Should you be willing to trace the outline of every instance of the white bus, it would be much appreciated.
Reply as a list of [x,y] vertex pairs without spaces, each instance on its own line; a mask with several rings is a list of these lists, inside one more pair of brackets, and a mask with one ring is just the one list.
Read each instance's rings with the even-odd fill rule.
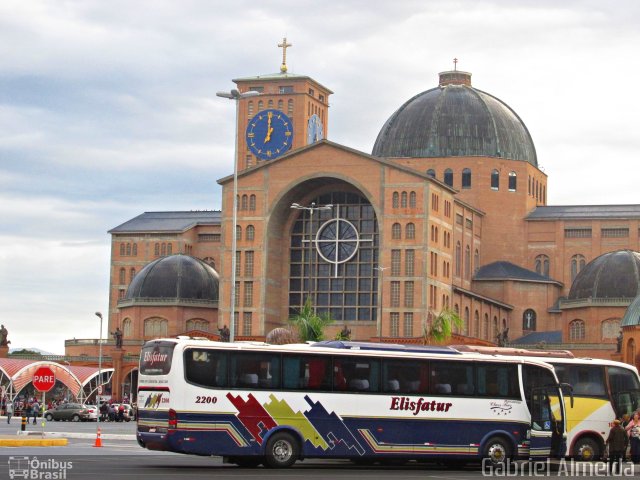
[[569,351],[537,351],[505,347],[455,346],[457,350],[492,355],[519,355],[528,358],[539,358],[554,366],[559,381],[572,385],[574,406],[566,405],[568,455],[580,460],[594,460],[602,457],[607,436],[614,418],[621,418],[625,414],[630,416],[640,408],[640,380],[637,369],[633,366],[616,361],[586,358],[577,358]]
[[565,455],[565,422],[561,388],[551,366],[541,361],[514,357],[489,358],[480,354],[463,354],[447,347],[385,345],[337,341],[277,346],[255,343],[224,343],[181,337],[147,342],[141,352],[138,391],[137,441],[145,448],[190,454],[223,456],[227,462],[249,467],[262,463],[274,467],[286,467],[303,458],[346,458],[358,463],[418,460],[478,460],[485,457],[498,464],[510,459],[544,459]]

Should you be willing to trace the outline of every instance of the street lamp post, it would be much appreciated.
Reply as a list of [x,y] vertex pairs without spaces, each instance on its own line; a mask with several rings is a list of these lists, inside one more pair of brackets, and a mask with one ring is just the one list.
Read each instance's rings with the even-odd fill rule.
[[229,342],[233,342],[235,334],[235,304],[236,290],[235,286],[236,280],[236,254],[237,234],[236,230],[237,226],[237,195],[238,173],[238,135],[239,107],[241,99],[260,95],[260,92],[252,90],[241,94],[237,89],[233,89],[229,92],[217,92],[216,96],[229,99],[235,101],[236,109],[236,119],[235,136],[234,159],[233,190],[232,238],[231,290],[231,295],[229,337]]
[[[313,215],[315,211],[331,210],[333,208],[333,204],[321,205],[316,206],[315,202],[313,202],[308,206],[304,206],[297,203],[292,203],[290,208],[298,210],[309,211],[309,228],[308,226],[309,234],[309,272],[308,297],[310,297],[312,293],[312,289],[311,285],[312,279],[312,254],[313,236],[312,223]],[[315,302],[313,307],[315,311]]]
[[383,288],[384,290],[383,275],[384,271],[390,267],[375,266],[377,267],[373,267],[381,273],[379,278],[380,284],[380,314],[378,320],[378,336],[381,343],[382,341],[382,329],[383,311],[384,307],[383,300]]
[[[103,317],[100,312],[95,312],[95,314],[100,320],[99,348],[99,364],[98,368],[99,372],[98,379],[98,388],[96,394],[96,405],[99,409],[99,400],[98,396],[102,386],[102,373],[101,369],[102,363],[102,325]],[[97,433],[99,430],[99,421],[95,423],[97,424]]]

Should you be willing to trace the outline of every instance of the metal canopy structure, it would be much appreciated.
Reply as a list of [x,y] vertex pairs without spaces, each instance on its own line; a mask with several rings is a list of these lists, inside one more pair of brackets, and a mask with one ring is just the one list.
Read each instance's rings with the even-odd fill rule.
[[62,365],[56,362],[44,360],[33,360],[9,358],[0,358],[0,386],[11,401],[33,380],[33,375],[40,366],[48,366],[54,372],[56,379],[66,386],[73,395],[81,401],[95,393],[99,384],[105,384],[110,383],[114,368],[102,368],[102,382],[98,380],[99,370],[95,367]]

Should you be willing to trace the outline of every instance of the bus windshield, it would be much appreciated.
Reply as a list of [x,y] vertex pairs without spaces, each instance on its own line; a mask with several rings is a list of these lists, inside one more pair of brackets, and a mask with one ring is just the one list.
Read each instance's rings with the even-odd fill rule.
[[640,407],[640,384],[636,375],[633,371],[615,366],[608,366],[607,370],[614,408],[619,417],[625,414],[630,415]]

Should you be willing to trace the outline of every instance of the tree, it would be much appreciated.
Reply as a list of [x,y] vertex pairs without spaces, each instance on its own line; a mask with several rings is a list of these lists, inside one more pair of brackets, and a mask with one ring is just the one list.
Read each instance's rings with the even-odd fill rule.
[[312,341],[319,341],[324,339],[324,329],[334,321],[328,312],[323,313],[319,315],[315,312],[311,299],[307,296],[304,306],[300,309],[299,313],[290,317],[289,322],[291,325],[297,328],[301,342]]
[[443,343],[450,339],[453,332],[454,328],[460,329],[463,325],[463,321],[455,311],[445,308],[438,315],[434,317],[430,325],[425,326],[424,331],[424,344]]

